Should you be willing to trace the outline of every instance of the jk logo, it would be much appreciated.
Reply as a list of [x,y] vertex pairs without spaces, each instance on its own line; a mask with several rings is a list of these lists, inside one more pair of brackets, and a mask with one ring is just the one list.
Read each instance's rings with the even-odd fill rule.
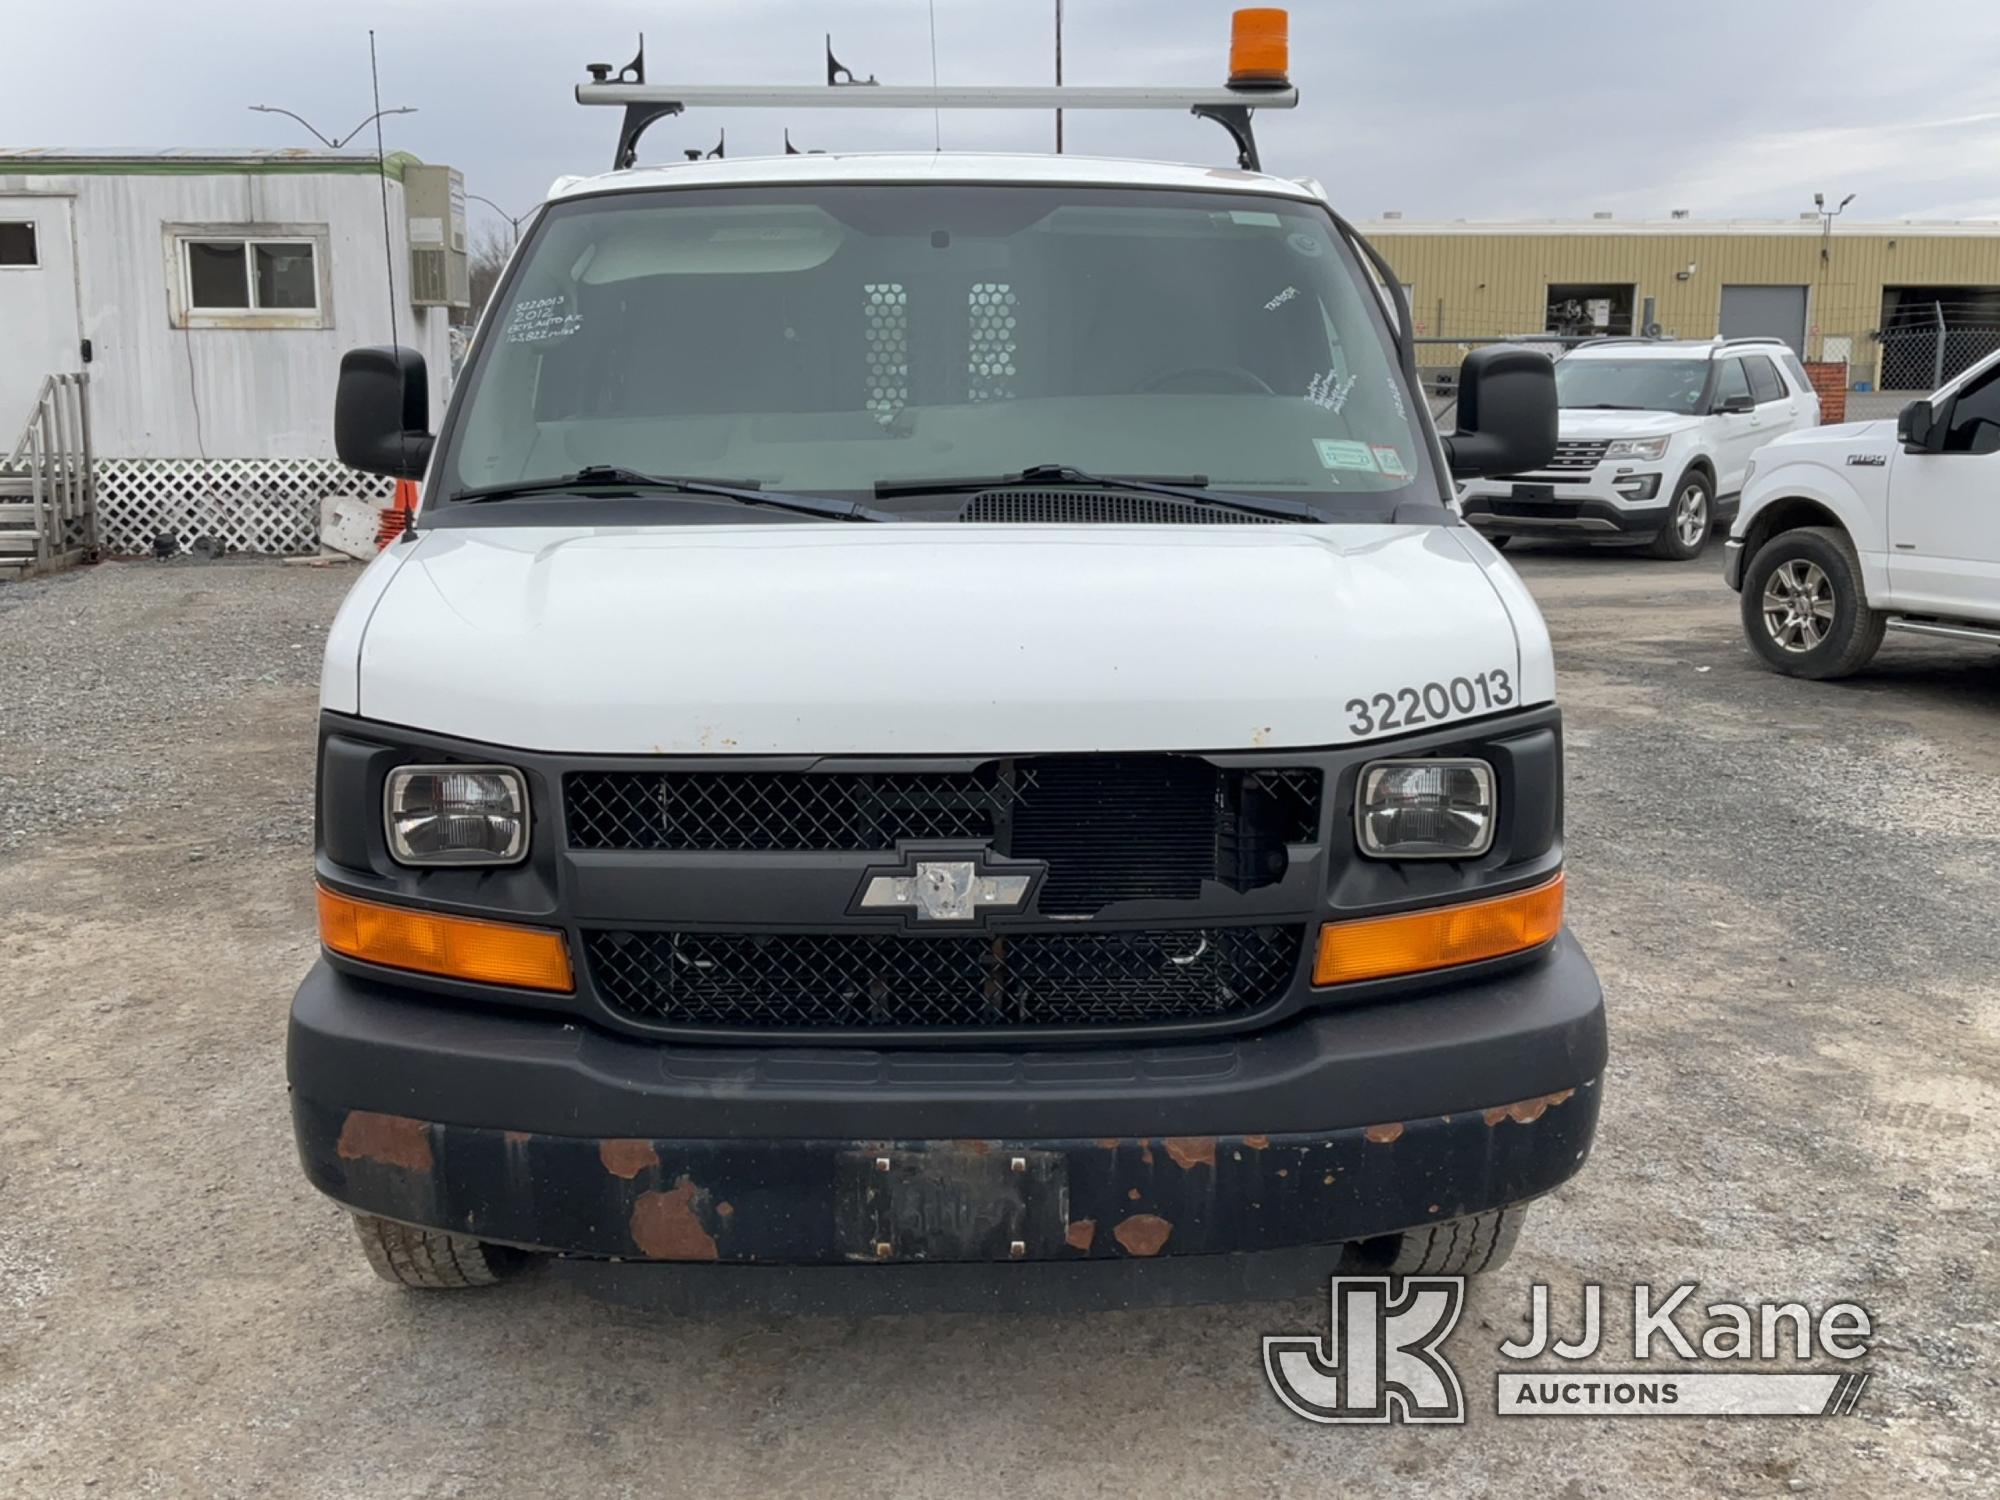
[[1438,1350],[1461,1316],[1464,1278],[1406,1277],[1393,1298],[1388,1277],[1333,1278],[1331,1282],[1330,1327],[1328,1337],[1275,1335],[1263,1338],[1265,1374],[1281,1402],[1295,1414],[1317,1423],[1464,1423],[1464,1397],[1456,1373]]

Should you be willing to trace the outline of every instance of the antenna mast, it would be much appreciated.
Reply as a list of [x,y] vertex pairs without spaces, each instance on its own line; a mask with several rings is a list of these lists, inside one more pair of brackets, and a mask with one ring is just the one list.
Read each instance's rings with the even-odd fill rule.
[[[1055,32],[1054,81],[1059,88],[1063,82],[1063,0],[1055,0]],[[1064,149],[1064,122],[1062,109],[1058,107],[1055,113],[1055,154],[1062,154]]]

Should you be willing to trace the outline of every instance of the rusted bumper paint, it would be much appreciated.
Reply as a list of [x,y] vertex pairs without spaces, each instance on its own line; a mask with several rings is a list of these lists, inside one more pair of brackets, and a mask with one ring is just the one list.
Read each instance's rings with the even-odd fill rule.
[[1493,1102],[1455,1113],[1326,1132],[1040,1140],[604,1139],[460,1126],[325,1105],[294,1093],[294,1122],[306,1173],[320,1190],[357,1211],[529,1248],[604,1259],[808,1266],[864,1262],[1082,1261],[1258,1252],[1366,1238],[1527,1200],[1556,1187],[1580,1169],[1595,1129],[1600,1090],[1592,1081],[1545,1095]]

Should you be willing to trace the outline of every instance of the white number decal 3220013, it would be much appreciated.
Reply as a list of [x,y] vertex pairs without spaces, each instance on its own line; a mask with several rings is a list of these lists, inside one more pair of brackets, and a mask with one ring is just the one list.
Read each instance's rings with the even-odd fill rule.
[[1515,691],[1507,670],[1492,670],[1443,682],[1433,681],[1347,701],[1344,708],[1351,717],[1349,731],[1357,737],[1417,726],[1509,706],[1515,701]]

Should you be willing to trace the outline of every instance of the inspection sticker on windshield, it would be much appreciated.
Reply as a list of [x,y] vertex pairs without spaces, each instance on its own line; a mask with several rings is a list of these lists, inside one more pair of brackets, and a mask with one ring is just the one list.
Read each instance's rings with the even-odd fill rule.
[[1358,441],[1320,438],[1314,441],[1320,461],[1327,469],[1344,469],[1379,472],[1377,458],[1368,444]]
[[1408,471],[1398,449],[1391,445],[1373,444],[1371,451],[1381,472],[1392,477],[1408,478]]

